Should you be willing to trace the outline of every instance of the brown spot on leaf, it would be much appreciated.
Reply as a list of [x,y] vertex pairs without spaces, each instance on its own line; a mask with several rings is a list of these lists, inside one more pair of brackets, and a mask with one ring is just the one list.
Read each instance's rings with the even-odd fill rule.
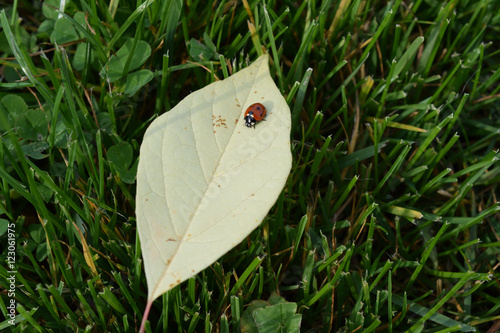
[[217,116],[213,115],[213,121],[214,119],[213,126],[214,127],[223,127],[227,128],[226,123],[226,119],[222,117],[219,115]]

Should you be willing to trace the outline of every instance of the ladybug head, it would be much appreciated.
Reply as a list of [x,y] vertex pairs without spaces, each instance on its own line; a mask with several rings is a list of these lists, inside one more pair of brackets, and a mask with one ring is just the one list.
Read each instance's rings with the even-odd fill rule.
[[249,127],[253,127],[251,126],[255,127],[256,121],[253,116],[253,114],[249,114],[248,116],[244,117],[245,123],[246,126]]

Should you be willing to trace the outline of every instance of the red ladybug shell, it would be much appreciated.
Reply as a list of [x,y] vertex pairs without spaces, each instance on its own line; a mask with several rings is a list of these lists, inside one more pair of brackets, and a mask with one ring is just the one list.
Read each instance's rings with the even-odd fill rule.
[[253,126],[255,129],[255,124],[260,121],[261,121],[265,118],[267,111],[263,104],[259,103],[256,103],[249,106],[244,115],[245,124],[248,128]]

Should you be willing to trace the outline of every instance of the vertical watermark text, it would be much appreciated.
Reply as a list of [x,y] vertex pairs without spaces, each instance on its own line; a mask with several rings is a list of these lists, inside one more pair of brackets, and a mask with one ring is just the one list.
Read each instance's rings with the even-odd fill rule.
[[7,294],[9,298],[9,301],[7,305],[7,315],[9,318],[8,322],[12,325],[16,324],[15,323],[16,311],[16,301],[15,297],[16,287],[16,275],[17,271],[16,260],[16,244],[15,223],[9,223],[7,233],[7,257],[6,261],[8,269],[8,275],[7,279],[8,283],[8,287]]

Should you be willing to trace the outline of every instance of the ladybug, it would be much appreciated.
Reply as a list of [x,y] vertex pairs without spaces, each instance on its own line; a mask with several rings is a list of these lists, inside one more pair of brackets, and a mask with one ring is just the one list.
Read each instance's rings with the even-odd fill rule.
[[267,111],[263,104],[259,103],[255,103],[248,107],[244,115],[245,124],[248,128],[253,126],[255,128],[256,123],[261,121],[265,118]]

